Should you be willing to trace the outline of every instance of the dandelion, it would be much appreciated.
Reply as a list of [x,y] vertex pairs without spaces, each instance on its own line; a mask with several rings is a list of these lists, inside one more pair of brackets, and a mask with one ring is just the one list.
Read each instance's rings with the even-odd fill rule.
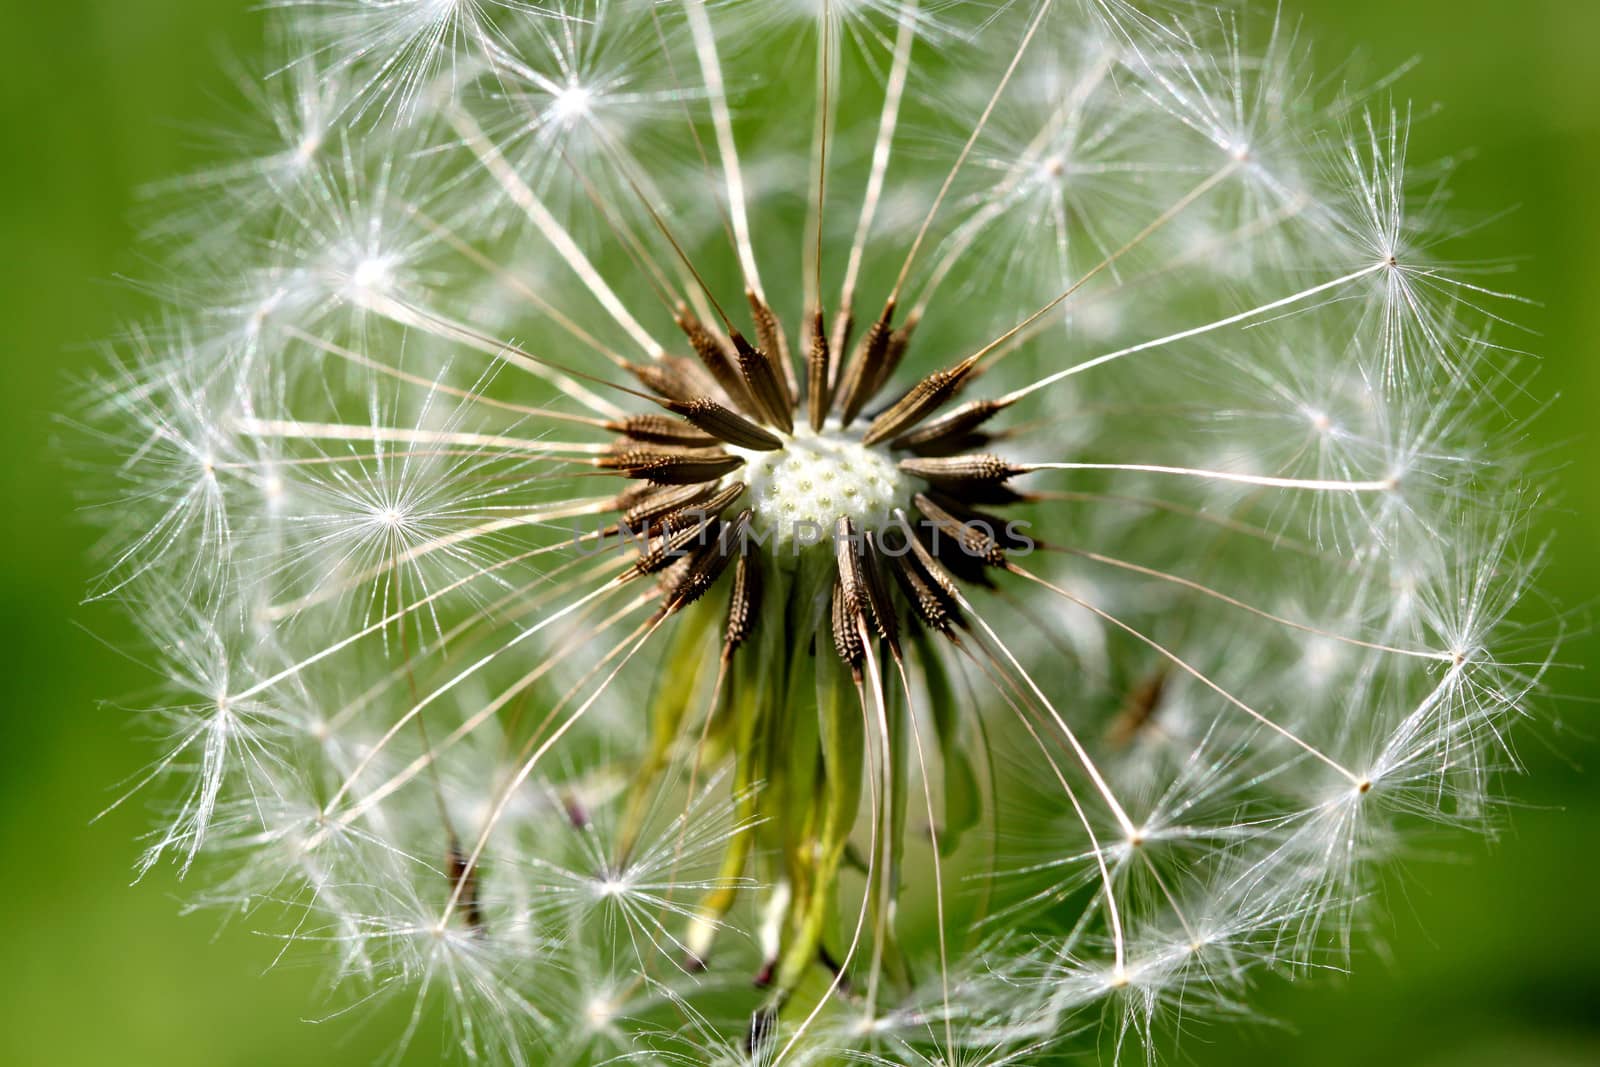
[[146,855],[214,878],[203,901],[278,915],[288,945],[324,946],[353,998],[411,997],[412,1025],[445,1011],[454,1059],[500,1063],[1025,1064],[1085,1046],[1155,1055],[1193,1018],[1243,1019],[1259,974],[1343,963],[1374,876],[1424,824],[1481,824],[1551,643],[1508,622],[1537,565],[1519,523],[1533,498],[1505,449],[1496,385],[1519,380],[1518,355],[1492,339],[1512,300],[1448,258],[1439,175],[1412,167],[1403,109],[1314,76],[1286,16],[1117,0],[974,4],[938,0],[281,0],[270,5],[276,63],[248,93],[264,132],[226,140],[239,157],[158,191],[173,204],[152,236],[174,250],[161,322],[132,331],[84,419],[114,457],[102,595],[126,603],[169,668],[154,780],[179,799]]

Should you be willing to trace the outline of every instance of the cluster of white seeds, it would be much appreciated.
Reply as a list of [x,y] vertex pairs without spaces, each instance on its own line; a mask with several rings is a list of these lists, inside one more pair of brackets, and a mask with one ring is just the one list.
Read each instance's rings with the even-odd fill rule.
[[862,445],[859,434],[826,428],[818,434],[802,423],[797,425],[781,450],[746,453],[746,465],[735,475],[749,485],[753,532],[766,543],[785,548],[828,540],[839,517],[847,517],[859,531],[883,530],[895,520],[895,510],[909,507],[913,483],[885,448]]

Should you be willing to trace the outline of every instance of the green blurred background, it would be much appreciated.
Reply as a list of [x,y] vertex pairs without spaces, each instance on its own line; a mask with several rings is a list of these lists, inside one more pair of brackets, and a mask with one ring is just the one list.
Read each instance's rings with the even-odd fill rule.
[[[72,475],[53,446],[53,415],[70,408],[69,377],[95,360],[92,343],[141,310],[140,298],[113,276],[144,271],[129,221],[140,186],[193,165],[191,124],[225,117],[218,58],[253,51],[260,29],[245,0],[10,0],[0,50],[0,313],[5,551],[0,557],[6,671],[0,677],[0,1066],[367,1064],[390,1051],[395,1019],[306,1023],[318,1010],[317,973],[298,966],[267,972],[274,944],[212,913],[179,917],[181,892],[168,870],[127,888],[146,813],[138,802],[92,826],[88,822],[149,754],[116,709],[96,703],[148,683],[140,668],[98,643],[121,635],[109,612],[77,605],[88,576],[88,531],[73,515]],[[1600,1064],[1600,789],[1590,722],[1600,690],[1600,637],[1572,638],[1542,723],[1520,738],[1531,776],[1509,783],[1519,801],[1499,839],[1437,838],[1408,870],[1387,883],[1375,932],[1385,950],[1362,952],[1353,977],[1265,983],[1255,1003],[1281,1025],[1194,1029],[1170,1061],[1200,1064],[1396,1064],[1537,1067]],[[1413,158],[1474,151],[1455,186],[1460,208],[1483,215],[1517,209],[1453,249],[1456,256],[1526,255],[1511,286],[1544,304],[1521,315],[1545,360],[1533,392],[1560,398],[1531,431],[1562,492],[1542,521],[1557,540],[1546,586],[1565,608],[1581,608],[1600,591],[1600,479],[1586,463],[1600,461],[1600,365],[1593,342],[1600,327],[1600,1],[1583,0],[1284,0],[1332,60],[1359,46],[1377,70],[1422,58],[1396,92],[1419,103]],[[424,1038],[408,1061],[426,1064],[438,1045]]]

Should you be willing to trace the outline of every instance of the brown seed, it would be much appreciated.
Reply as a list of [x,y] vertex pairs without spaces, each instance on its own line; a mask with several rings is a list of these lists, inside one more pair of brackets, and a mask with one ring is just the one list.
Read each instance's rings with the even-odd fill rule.
[[744,492],[747,486],[742,482],[734,482],[720,489],[711,489],[687,503],[668,511],[662,511],[650,521],[638,526],[624,528],[633,538],[648,541],[674,538],[683,531],[703,527],[709,520],[720,517]]
[[740,373],[735,355],[727,342],[704,325],[686,304],[680,303],[675,313],[675,321],[686,336],[701,362],[735,407],[749,414],[755,414],[756,410]]
[[835,651],[844,662],[850,666],[858,681],[861,676],[860,668],[864,658],[864,649],[856,624],[857,613],[841,581],[836,580],[831,602],[831,625]]
[[865,391],[868,398],[878,396],[890,381],[902,362],[908,349],[911,334],[916,325],[916,319],[911,319],[902,327],[891,332],[882,358],[879,362],[866,385]]
[[607,423],[606,428],[636,441],[674,445],[682,447],[702,447],[716,445],[717,438],[697,427],[658,413],[646,413],[627,416]]
[[[946,603],[949,611],[957,623],[961,623],[960,606],[961,601],[955,581],[919,538],[912,536],[910,540],[911,553],[919,572]],[[897,511],[897,516],[904,521],[905,515]]]
[[755,325],[758,346],[775,366],[785,387],[787,407],[794,408],[797,397],[797,385],[785,335],[775,313],[753,290],[747,289],[746,295]]
[[741,551],[730,596],[723,651],[724,658],[731,656],[735,650],[746,642],[754,631],[760,608],[762,592],[762,578],[758,556],[741,545]]
[[897,401],[875,419],[862,439],[862,443],[869,446],[899,435],[911,429],[950,399],[964,384],[976,366],[978,357],[974,354],[950,369],[934,372],[913,386]]
[[875,393],[870,387],[872,381],[882,381],[878,369],[886,357],[893,331],[891,324],[896,302],[889,300],[881,314],[862,339],[838,386],[836,400],[842,425],[849,426]]
[[925,574],[919,560],[914,555],[888,556],[887,568],[897,581],[915,611],[917,618],[937,631],[946,632],[960,619],[959,607],[934,581]]
[[[659,518],[708,499],[716,490],[714,484],[705,483],[676,487],[663,487],[647,483],[632,487],[620,494],[614,504],[615,509],[621,512],[618,527],[630,530],[641,530]],[[615,533],[618,528],[614,527],[609,533]]]
[[753,346],[735,329],[731,335],[742,376],[763,418],[787,434],[793,431],[792,404],[788,397],[786,388],[779,378],[766,354]]
[[716,387],[696,363],[683,357],[668,354],[649,364],[628,364],[627,369],[644,387],[660,397],[671,400],[687,400],[706,395]]
[[673,585],[669,595],[664,598],[664,611],[669,613],[679,610],[699,599],[715,584],[729,564],[739,554],[753,513],[746,508],[734,521],[721,524],[716,538],[704,544],[692,555],[684,572]]
[[702,397],[687,401],[668,400],[664,402],[669,409],[714,438],[737,447],[770,452],[784,447],[782,439],[709,398]]
[[1008,406],[1011,401],[990,399],[983,399],[966,403],[943,415],[931,420],[914,430],[896,437],[891,443],[891,447],[924,455],[947,455],[960,449],[944,450],[945,443],[969,436],[996,414]]
[[807,386],[809,421],[813,430],[821,432],[831,405],[831,354],[822,310],[819,305],[813,310],[807,354]]
[[596,459],[597,466],[606,469],[618,470],[633,478],[643,478],[660,485],[680,485],[714,481],[735,470],[744,463],[743,458],[725,453],[718,449],[690,449],[676,450],[629,448]]
[[879,553],[875,535],[869,530],[864,536],[864,542],[860,555],[860,568],[866,602],[870,606],[872,617],[879,635],[888,645],[893,655],[898,659],[900,655],[898,618],[884,573],[884,563]]
[[1003,568],[1009,565],[1005,551],[996,538],[992,519],[982,516],[963,519],[942,508],[925,494],[919,493],[914,498],[914,503],[919,512],[933,524],[938,532],[954,540],[963,553],[972,558],[980,560],[992,566]]
[[837,518],[834,534],[835,563],[842,593],[847,598],[851,611],[859,614],[865,605],[859,557],[860,548],[853,521],[849,517],[842,515]]
[[747,484],[741,481],[734,481],[716,492],[701,506],[703,510],[711,514],[720,516],[742,497],[747,489]]
[[[687,562],[705,545],[713,541],[720,524],[720,516],[744,493],[746,486],[741,482],[735,482],[715,492],[703,500],[664,515],[654,528],[647,527],[643,530],[645,545],[632,571],[638,575],[664,572]],[[666,583],[670,591],[681,579],[681,575]]]
[[992,454],[974,454],[948,457],[905,459],[900,462],[901,469],[949,491],[958,493],[963,490],[983,488],[1000,484],[1017,475],[1025,472],[1027,468],[1016,466],[1003,458]]
[[[715,538],[722,524],[716,516],[702,513],[702,518],[654,540],[646,550],[642,552],[628,573],[635,575],[658,574],[673,567],[685,568],[698,548]],[[680,579],[674,577],[665,583],[669,589]]]
[[[956,497],[938,486],[931,486],[926,494],[931,501],[951,514],[958,520],[969,525],[976,525],[993,537],[1003,550],[1010,551],[1015,549],[1032,550],[1039,542],[1013,532],[1013,527],[1003,518],[985,512],[973,505],[977,502],[966,497]],[[999,491],[1010,492],[1001,486]]]

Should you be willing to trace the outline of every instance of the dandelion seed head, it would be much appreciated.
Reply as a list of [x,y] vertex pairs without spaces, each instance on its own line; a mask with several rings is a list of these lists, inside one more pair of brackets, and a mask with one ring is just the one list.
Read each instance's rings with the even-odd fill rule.
[[159,748],[146,779],[169,801],[139,866],[170,860],[199,883],[198,902],[256,914],[295,951],[319,952],[354,999],[404,999],[403,1047],[439,1013],[458,1062],[1012,1065],[1093,1047],[1157,1056],[1193,1017],[1248,1018],[1262,973],[1344,960],[1367,919],[1371,886],[1420,824],[1481,825],[1551,659],[1552,626],[1516,626],[1540,559],[1521,532],[1533,500],[1498,395],[1523,386],[1510,299],[1450,257],[1440,169],[1412,160],[1404,109],[1324,82],[1289,16],[1188,3],[817,0],[276,0],[266,78],[239,77],[256,120],[219,142],[229,160],[157,191],[152,239],[171,260],[158,318],[121,338],[80,419],[97,450],[105,577],[93,592],[131,609],[164,690],[144,714]]

